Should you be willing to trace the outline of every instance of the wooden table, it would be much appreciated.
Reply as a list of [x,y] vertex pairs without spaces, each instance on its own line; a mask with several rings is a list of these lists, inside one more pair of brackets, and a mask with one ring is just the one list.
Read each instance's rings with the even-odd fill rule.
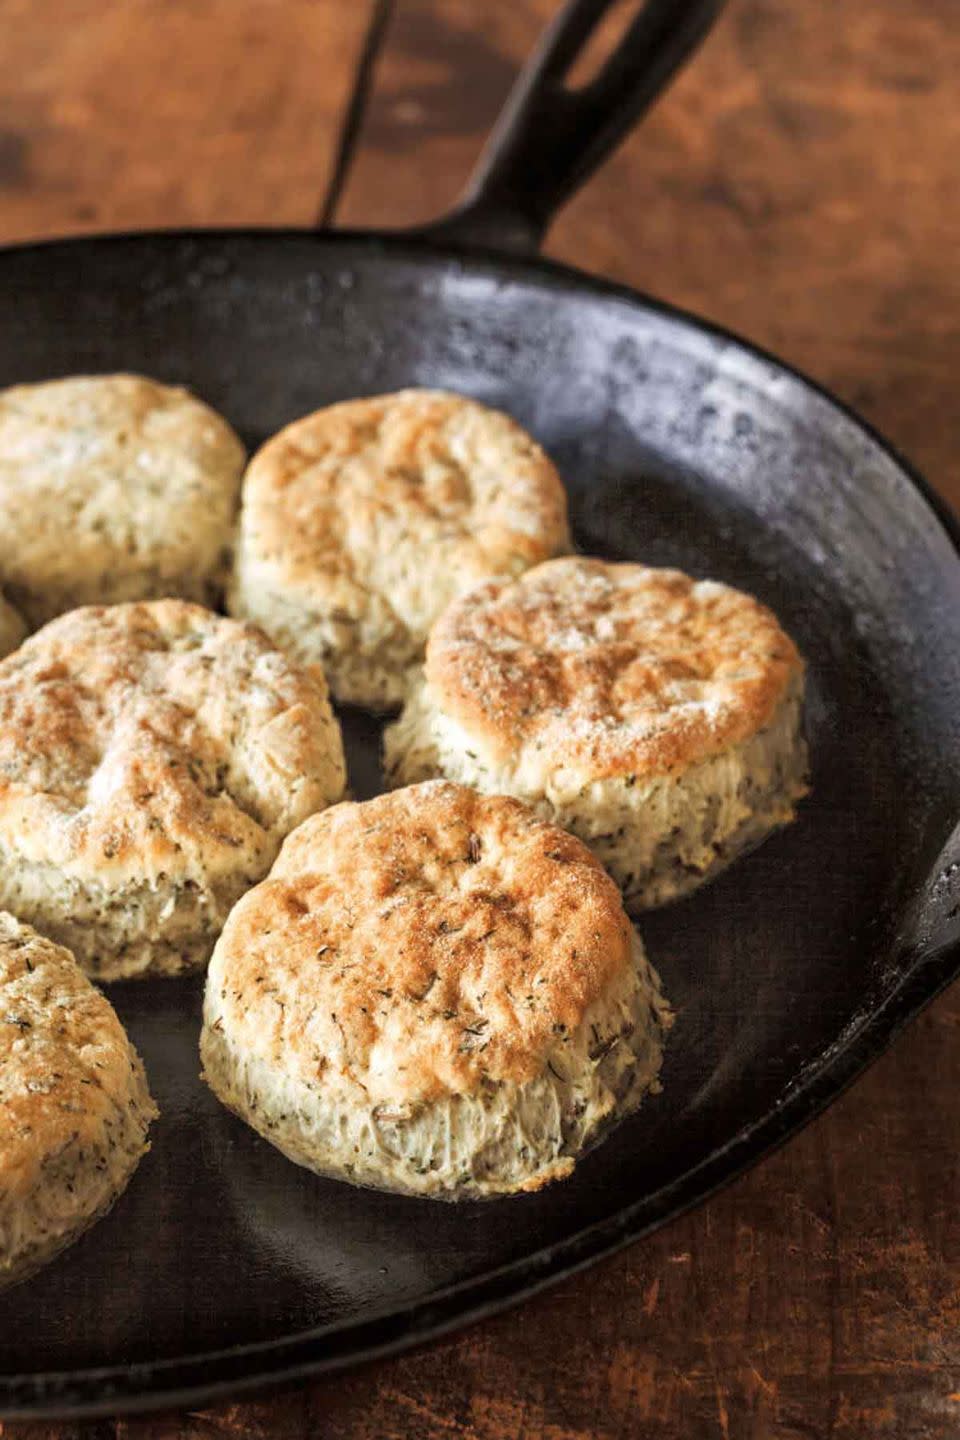
[[[645,1436],[674,1440],[840,1440],[960,1435],[960,994],[955,989],[930,1008],[846,1096],[784,1150],[693,1214],[531,1303],[419,1353],[269,1399],[139,1422],[0,1428],[2,1436],[248,1437],[521,1440]],[[664,103],[556,223],[547,251],[700,312],[783,354],[860,409],[960,505],[957,384],[960,373],[960,13],[954,0],[733,0],[720,26]],[[435,215],[449,204],[552,0],[162,0],[0,0],[0,239],[154,224],[309,223],[329,197],[338,137],[363,48],[379,20],[379,58],[337,220],[394,226]]]

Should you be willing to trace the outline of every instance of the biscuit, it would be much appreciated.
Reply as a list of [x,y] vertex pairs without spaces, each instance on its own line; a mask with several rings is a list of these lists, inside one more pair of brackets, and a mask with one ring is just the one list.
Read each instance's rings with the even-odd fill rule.
[[580,1154],[657,1085],[668,1012],[657,980],[613,884],[584,845],[514,801],[435,781],[358,804],[343,804],[309,820],[288,838],[268,879],[239,901],[220,937],[208,972],[201,1049],[206,1080],[224,1103],[294,1161],[323,1175],[420,1196],[462,1200],[532,1190],[569,1174]]
[[25,1278],[69,1244],[110,1208],[127,1184],[148,1146],[147,1131],[156,1114],[142,1065],[111,1005],[82,974],[71,953],[0,911],[0,1289]]
[[22,619],[18,613],[0,593],[0,659],[20,644],[26,633],[26,628]]
[[514,582],[488,583],[451,605],[431,633],[423,676],[385,739],[385,764],[391,784],[409,784],[439,774],[486,792],[516,795],[587,842],[619,883],[631,910],[654,906],[688,893],[793,816],[795,802],[805,793],[806,751],[800,727],[805,672],[800,656],[772,613],[747,595],[714,581],[695,581],[677,571],[571,557],[544,564]]
[[149,973],[170,974],[203,966],[232,903],[268,871],[284,836],[311,813],[340,798],[345,783],[342,744],[321,674],[301,668],[278,651],[260,631],[178,599],[79,609],[51,622],[0,663],[0,904],[72,950],[88,973],[105,980]]
[[75,606],[175,595],[209,604],[217,599],[224,583],[245,453],[240,442],[224,419],[188,392],[130,374],[76,377],[0,390],[0,532],[5,540],[0,556],[0,583],[33,628]]
[[409,670],[420,661],[430,625],[449,601],[486,577],[514,574],[569,548],[565,493],[555,468],[540,447],[510,417],[458,395],[426,390],[409,391],[333,405],[284,428],[255,455],[245,475],[234,573],[228,599],[231,612],[252,619],[300,659],[323,664],[335,699],[382,709],[401,703]]

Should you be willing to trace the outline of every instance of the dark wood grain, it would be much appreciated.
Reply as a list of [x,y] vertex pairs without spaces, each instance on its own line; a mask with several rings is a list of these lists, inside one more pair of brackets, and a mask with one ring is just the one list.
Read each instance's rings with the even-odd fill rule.
[[[953,399],[960,358],[960,206],[956,179],[960,140],[960,30],[956,0],[733,0],[699,56],[644,124],[560,217],[548,238],[548,254],[640,287],[725,325],[782,354],[863,411],[960,503],[958,411]],[[402,0],[380,72],[362,147],[340,215],[349,223],[383,225],[424,221],[451,205],[519,64],[553,7],[553,1]]]
[[344,6],[333,0],[9,0],[0,0],[0,242],[54,234],[154,226],[311,223],[331,170],[340,122],[373,0]]
[[[557,1440],[649,1436],[662,1440],[945,1440],[960,1433],[960,994],[954,989],[933,1006],[841,1101],[784,1150],[692,1215],[520,1309],[415,1354],[279,1396],[190,1415],[90,1426],[0,1427],[27,1440],[123,1435],[135,1440],[339,1436],[356,1440]],[[960,30],[955,0],[735,0],[715,36],[659,109],[554,226],[548,252],[690,307],[784,353],[864,411],[959,504],[957,378],[960,371],[960,206],[958,194]],[[124,223],[307,219],[317,207],[366,14],[360,5],[274,3],[4,3],[5,43],[0,134],[0,229],[5,237]],[[551,0],[400,0],[340,218],[356,223],[411,223],[442,211],[451,201]],[[159,49],[139,33],[146,19],[169,30]]]

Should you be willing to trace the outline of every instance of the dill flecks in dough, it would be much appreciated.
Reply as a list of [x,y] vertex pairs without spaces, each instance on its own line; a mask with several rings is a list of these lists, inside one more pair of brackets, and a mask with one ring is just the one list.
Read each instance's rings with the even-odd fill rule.
[[218,602],[224,584],[245,454],[242,444],[224,419],[187,391],[132,374],[74,377],[0,390],[0,581],[11,600],[34,628],[75,606],[175,596],[205,603]]
[[202,967],[233,902],[267,872],[285,835],[307,816],[342,797],[345,775],[341,736],[320,671],[304,669],[277,650],[261,631],[187,602],[168,600],[78,609],[51,622],[0,663],[0,904],[72,949],[88,973],[104,980]]
[[405,710],[385,736],[385,763],[390,782],[407,785],[439,774],[489,793],[514,794],[587,842],[622,886],[629,909],[651,907],[690,892],[776,828],[793,820],[795,803],[806,791],[806,750],[801,729],[804,671],[800,655],[771,612],[748,595],[714,581],[695,581],[680,572],[571,557],[545,563],[512,582],[490,582],[452,604],[431,631],[423,676],[412,688]]
[[492,575],[513,575],[570,548],[564,488],[549,458],[524,430],[506,415],[458,395],[430,390],[406,390],[395,394],[332,405],[286,427],[255,455],[245,475],[234,575],[228,597],[232,612],[253,619],[301,659],[323,664],[335,699],[382,709],[401,703],[410,669],[420,661],[430,624],[452,598]]
[[570,1173],[579,1155],[656,1088],[668,1011],[615,885],[583,844],[514,801],[435,781],[357,804],[341,804],[306,822],[288,838],[269,877],[235,907],[220,938],[208,971],[201,1050],[206,1079],[222,1101],[297,1163],[353,1183],[454,1201],[533,1190]]
[[109,1002],[84,976],[69,952],[0,911],[0,1288],[23,1279],[47,1262],[109,1209],[126,1185],[147,1148],[147,1131],[156,1113],[141,1062]]

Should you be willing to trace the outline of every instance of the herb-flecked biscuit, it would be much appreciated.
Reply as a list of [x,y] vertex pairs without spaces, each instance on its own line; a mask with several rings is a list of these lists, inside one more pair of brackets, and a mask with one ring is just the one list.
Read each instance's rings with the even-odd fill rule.
[[111,1005],[83,974],[70,952],[0,911],[0,1289],[25,1278],[68,1245],[110,1208],[127,1184],[147,1146],[147,1131],[156,1113],[142,1065]]
[[578,1155],[656,1086],[669,1011],[615,886],[584,845],[515,801],[436,781],[357,804],[343,804],[309,820],[287,839],[269,878],[238,902],[220,938],[208,971],[201,1048],[206,1079],[222,1101],[293,1160],[317,1172],[362,1185],[445,1199],[475,1198],[532,1190],[571,1173]]
[[530,436],[508,416],[456,394],[408,389],[395,394],[332,405],[286,427],[255,455],[245,475],[236,562],[229,600],[233,612],[254,620],[301,659],[323,663],[334,698],[380,709],[402,701],[408,671],[420,661],[430,625],[450,600],[491,575],[514,575],[569,548],[565,492],[552,462]]
[[18,613],[0,593],[0,659],[20,644],[26,632],[26,628],[22,619]]
[[805,673],[798,652],[771,612],[749,596],[716,581],[695,581],[679,572],[572,557],[543,564],[514,582],[488,583],[451,605],[430,634],[424,676],[386,738],[386,767],[392,783],[407,784],[440,774],[483,791],[516,795],[587,842],[621,885],[630,909],[654,906],[689,892],[775,828],[794,819],[794,804],[805,793],[806,751],[800,726]]
[[245,452],[226,420],[186,391],[134,375],[79,376],[0,390],[0,580],[12,601],[34,627],[75,606],[175,595],[209,604],[218,597],[225,579]]
[[300,667],[275,648],[261,631],[181,600],[79,608],[50,623],[0,663],[0,904],[71,949],[88,973],[106,980],[149,973],[170,974],[204,965],[232,903],[267,872],[285,835],[311,813],[340,798],[345,784],[342,743],[321,673]]

